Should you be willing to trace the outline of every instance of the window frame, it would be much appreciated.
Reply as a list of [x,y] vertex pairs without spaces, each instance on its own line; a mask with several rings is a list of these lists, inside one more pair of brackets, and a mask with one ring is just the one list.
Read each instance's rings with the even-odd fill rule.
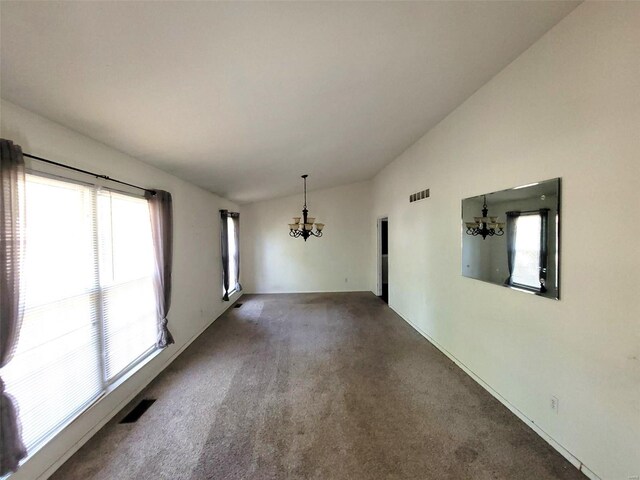
[[[228,215],[226,219],[227,223],[227,241],[229,244],[229,254],[228,265],[227,267],[229,272],[231,272],[232,262],[231,247],[230,247],[232,240],[235,244],[235,235],[232,236],[232,231],[230,227],[232,225],[235,232],[235,226],[234,219],[232,215]],[[230,296],[234,294],[240,290],[236,287],[239,283],[239,278],[236,278],[235,286],[229,290],[228,295]],[[239,257],[239,245],[235,245],[235,247],[238,252],[238,259]]]
[[[117,374],[112,377],[108,377],[106,365],[103,365],[102,378],[103,384],[107,387],[115,383],[124,376],[147,357],[157,350],[163,350],[154,343]],[[111,284],[105,287],[99,286],[100,325],[101,333],[100,358],[104,363],[106,350],[105,341],[105,323],[102,309],[104,290],[112,287],[117,284]],[[100,186],[100,190],[107,190],[118,194],[132,197],[138,199],[144,200],[148,207],[148,200],[142,195],[135,194],[112,188]],[[97,201],[98,188],[94,189],[96,195],[96,203]],[[96,204],[96,214],[98,210],[97,202]],[[151,278],[153,281],[153,272],[151,272]],[[155,304],[153,308],[155,313]],[[99,231],[97,227],[98,235]]]
[[[520,218],[535,216],[540,217],[540,228],[538,234],[540,238],[538,253],[539,257],[538,264],[538,280],[543,279],[546,281],[548,259],[542,261],[543,255],[548,255],[548,213],[549,209],[544,208],[539,210],[525,211],[518,212],[518,216],[515,220],[516,224],[516,246],[518,232],[517,227],[517,223]],[[511,278],[509,285],[517,289],[538,294],[548,291],[542,283],[537,286],[515,282]],[[517,258],[518,251],[516,247],[515,257]]]
[[[240,281],[240,273],[239,271],[234,285],[229,284],[229,289],[226,294],[227,298],[225,298],[225,267],[227,271],[227,275],[230,275],[232,260],[230,245],[232,240],[235,245],[239,265],[240,259],[239,219],[239,212],[232,212],[222,208],[220,211],[221,216],[220,229],[221,233],[220,237],[221,241],[220,247],[221,255],[221,290],[225,301],[235,294],[242,291],[242,287]],[[228,258],[226,267],[224,264],[225,247]],[[229,224],[233,224],[233,228],[234,235],[231,235],[232,230],[229,228]],[[235,242],[235,238],[236,229],[237,229],[238,243]]]
[[[28,448],[27,455],[20,463],[22,465],[57,436],[79,419],[82,415],[90,410],[161,353],[163,349],[154,344],[139,355],[115,376],[108,378],[105,362],[107,348],[105,342],[105,318],[103,310],[103,292],[105,288],[100,284],[98,271],[98,281],[94,303],[95,301],[98,337],[95,351],[100,370],[100,391],[67,414],[63,420],[35,442]],[[96,247],[94,254],[99,256],[99,228],[97,224],[99,220],[98,207],[97,203],[99,191],[104,190],[118,194],[128,196],[148,202],[144,195],[83,180],[76,178],[72,175],[68,176],[62,175],[45,170],[39,170],[32,168],[25,168],[25,189],[30,176],[43,178],[90,188],[95,205],[93,222],[97,222],[94,228]],[[49,302],[31,308],[38,308],[53,302]],[[28,308],[25,304],[25,316]]]

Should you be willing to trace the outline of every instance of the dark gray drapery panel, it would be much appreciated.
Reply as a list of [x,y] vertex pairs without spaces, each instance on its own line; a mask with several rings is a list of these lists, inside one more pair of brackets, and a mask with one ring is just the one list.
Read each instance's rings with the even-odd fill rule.
[[541,227],[540,250],[539,269],[540,267],[540,292],[543,293],[547,292],[546,284],[547,276],[548,254],[548,221],[549,209],[545,208],[540,210],[539,212],[541,219]]
[[512,282],[512,277],[515,264],[516,246],[516,233],[517,229],[516,220],[520,216],[520,212],[510,211],[506,213],[507,217],[506,233],[507,249],[507,256],[509,276],[505,281],[505,284],[510,285]]
[[[221,249],[222,263],[223,285],[223,301],[229,301],[230,292],[242,290],[239,280],[240,275],[239,240],[239,213],[226,210],[220,210],[221,218]],[[234,239],[236,246],[234,257],[235,263],[235,275],[236,283],[230,286],[230,275],[229,268],[230,252],[229,241],[228,218],[231,218],[234,224]]]
[[174,343],[174,339],[168,328],[168,321],[167,317],[171,303],[172,279],[173,235],[173,219],[172,198],[171,193],[156,189],[155,194],[147,191],[146,196],[149,206],[153,240],[155,264],[154,286],[156,293],[156,306],[158,321],[158,331],[157,346],[162,349]]
[[[22,271],[25,241],[25,175],[24,162],[21,147],[8,140],[0,139],[0,179],[1,183],[0,210],[2,225],[2,232],[0,239],[0,368],[8,364],[11,359],[17,344],[24,310],[22,280]],[[21,437],[18,411],[11,396],[6,392],[4,383],[0,377],[0,476],[17,469],[20,461],[27,453]]]

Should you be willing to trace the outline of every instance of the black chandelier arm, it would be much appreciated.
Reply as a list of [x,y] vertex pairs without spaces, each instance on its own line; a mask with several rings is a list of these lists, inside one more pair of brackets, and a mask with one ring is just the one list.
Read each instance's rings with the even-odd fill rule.
[[294,238],[303,237],[305,241],[311,236],[320,237],[323,235],[322,231],[315,230],[308,230],[303,228],[303,229],[290,230],[289,235]]
[[[466,222],[466,234],[469,235],[476,236],[481,235],[484,240],[488,236],[503,236],[505,232],[503,227],[499,225],[504,225],[503,223],[499,223],[496,221],[489,222],[483,221],[488,218],[488,217],[497,219],[497,217],[489,217],[487,204],[486,195],[483,196],[482,217],[475,217],[475,223],[471,222]],[[489,225],[494,225],[499,228],[489,228]],[[470,227],[469,224],[473,224]]]
[[501,236],[505,234],[503,229],[494,230],[496,229],[478,228],[467,228],[466,234],[474,236],[482,235],[484,239],[488,236]]

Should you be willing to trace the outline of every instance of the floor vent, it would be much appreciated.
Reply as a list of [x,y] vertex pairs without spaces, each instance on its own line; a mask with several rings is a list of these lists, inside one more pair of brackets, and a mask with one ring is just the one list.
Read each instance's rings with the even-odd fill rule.
[[410,195],[409,199],[410,203],[416,202],[424,199],[429,198],[430,194],[429,188],[424,190]]
[[122,424],[129,423],[133,423],[137,421],[156,400],[154,399],[143,399],[119,422]]
[[233,308],[240,308],[243,304],[241,303],[236,303]]

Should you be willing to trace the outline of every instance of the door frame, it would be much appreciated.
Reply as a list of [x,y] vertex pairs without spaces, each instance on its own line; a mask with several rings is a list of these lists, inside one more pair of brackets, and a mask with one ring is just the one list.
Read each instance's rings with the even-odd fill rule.
[[388,216],[384,215],[377,218],[377,251],[376,249],[377,276],[376,295],[381,297],[382,293],[382,238],[381,226],[383,221],[387,221],[387,242],[389,241]]

